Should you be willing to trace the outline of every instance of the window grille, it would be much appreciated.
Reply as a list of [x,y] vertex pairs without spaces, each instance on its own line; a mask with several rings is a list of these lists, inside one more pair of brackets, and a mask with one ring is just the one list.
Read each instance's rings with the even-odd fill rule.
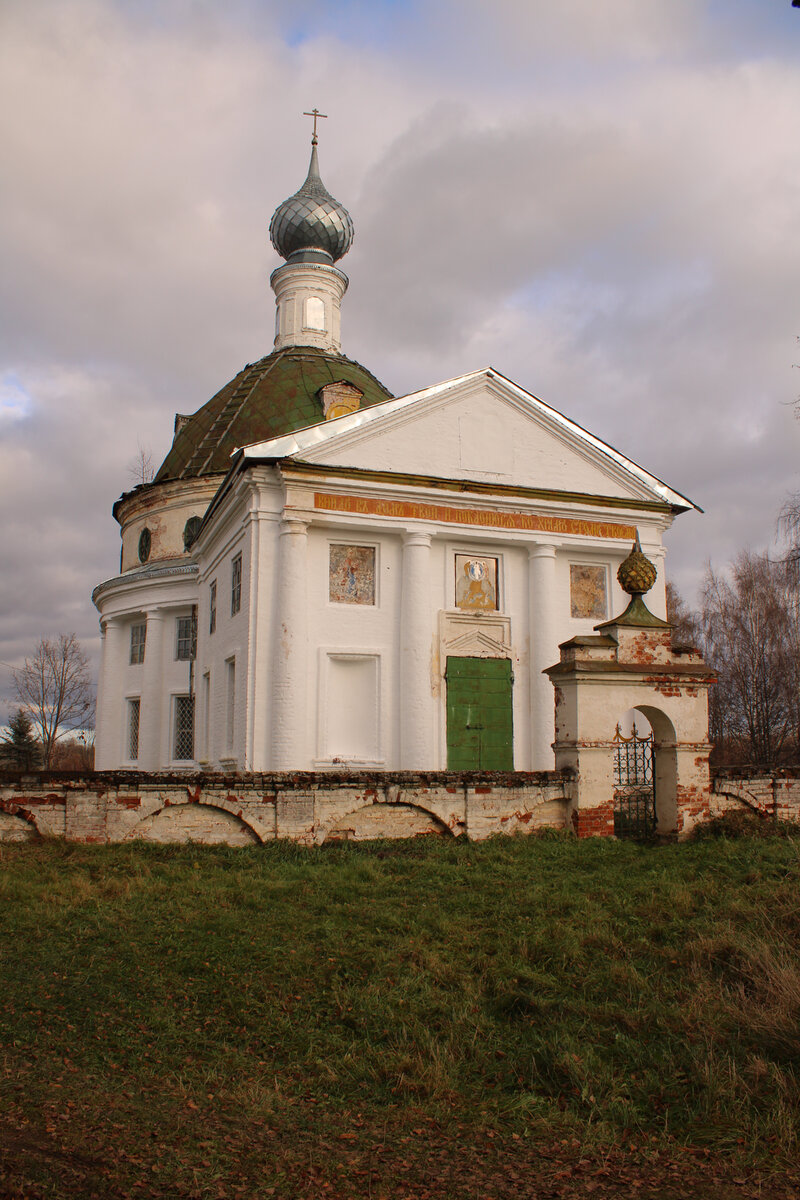
[[209,634],[214,634],[216,627],[217,603],[217,582],[215,580],[211,582],[209,592]]
[[146,623],[136,623],[131,628],[130,653],[130,664],[142,664],[144,660],[146,639]]
[[138,761],[139,745],[140,709],[141,702],[139,697],[128,699],[128,752],[127,757],[129,761]]
[[194,759],[194,695],[181,695],[174,698],[174,719],[173,760],[178,761],[185,761]]
[[196,621],[194,615],[177,618],[176,660],[193,660],[196,655]]
[[241,605],[242,556],[240,553],[232,560],[231,579],[231,617],[240,611]]

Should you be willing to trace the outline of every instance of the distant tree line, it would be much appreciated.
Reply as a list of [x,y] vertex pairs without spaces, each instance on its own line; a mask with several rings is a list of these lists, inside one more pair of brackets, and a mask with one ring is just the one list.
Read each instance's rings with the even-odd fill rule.
[[708,564],[696,611],[689,608],[671,584],[667,585],[668,617],[674,626],[673,641],[696,645],[718,676],[709,696],[709,734],[714,747],[712,762],[716,765],[757,765],[769,768],[800,762],[800,497],[785,504],[779,521],[790,548],[784,556],[776,558],[743,550],[723,572]]

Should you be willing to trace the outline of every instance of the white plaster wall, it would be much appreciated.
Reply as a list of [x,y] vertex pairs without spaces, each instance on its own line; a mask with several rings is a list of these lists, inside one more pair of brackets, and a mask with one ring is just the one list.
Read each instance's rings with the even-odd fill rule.
[[[474,535],[454,538],[451,530],[446,530],[446,535],[437,541],[437,573],[440,580],[438,607],[456,612],[455,587],[455,554],[498,557],[498,611],[511,620],[511,656],[513,679],[513,701],[514,769],[525,770],[530,768],[530,654],[529,623],[527,611],[528,579],[527,543],[522,540],[510,541],[500,537],[493,539],[476,530]],[[441,646],[438,661],[437,767],[447,769],[446,699],[447,687],[445,676],[447,648]]]
[[[157,742],[154,748],[147,740],[147,698],[145,694],[145,671],[149,655],[150,661],[157,652],[152,636],[145,645],[145,663],[135,664],[130,663],[130,630],[133,625],[145,619],[145,615],[136,614],[125,622],[122,661],[117,664],[116,686],[119,716],[116,726],[114,741],[116,765],[136,767],[147,761],[152,752],[157,769],[173,765],[172,746],[173,696],[188,694],[190,689],[190,665],[188,661],[175,659],[178,617],[188,617],[191,613],[191,604],[179,604],[161,609],[163,634],[158,661],[158,672],[161,682],[161,718],[157,727]],[[139,749],[138,760],[132,761],[128,758],[127,735],[127,698],[141,697]],[[173,764],[185,767],[187,762]]]
[[[347,276],[338,268],[321,263],[287,263],[273,272],[270,281],[276,296],[275,350],[291,346],[313,346],[338,353],[341,348],[341,322],[340,303],[348,285]],[[306,301],[316,299],[322,303],[324,314],[321,329],[318,321],[307,321]]]
[[[196,577],[184,574],[168,575],[155,578],[131,579],[121,576],[96,598],[102,620],[107,622],[100,667],[103,714],[96,750],[97,769],[106,770],[126,766],[152,770],[166,768],[172,761],[172,696],[189,692],[189,662],[175,659],[177,616],[189,616],[197,597]],[[143,664],[130,664],[131,626],[145,622],[149,611],[160,615],[162,633],[160,649],[151,627],[148,633]],[[127,754],[127,698],[141,697],[139,757],[132,763]],[[159,719],[150,721],[154,709],[146,697],[147,683],[156,667],[159,691]]]
[[[260,510],[254,538],[258,556],[258,582],[255,614],[251,612],[251,628],[254,632],[256,646],[251,648],[252,677],[248,681],[252,705],[251,753],[254,770],[269,770],[273,727],[273,708],[271,700],[271,691],[265,682],[272,678],[276,638],[277,563],[280,537],[278,514],[271,508],[267,511]],[[268,498],[272,506],[276,506],[276,497],[272,494]]]
[[[398,719],[397,680],[398,624],[402,559],[400,538],[353,526],[312,525],[308,531],[309,584],[308,589],[309,627],[312,643],[308,657],[308,693],[315,710],[309,713],[313,726],[310,743],[313,747],[312,766],[323,767],[332,765],[334,742],[329,714],[333,681],[330,669],[330,657],[338,655],[373,656],[377,657],[378,711],[378,753],[376,758],[367,761],[388,768],[398,765],[397,723]],[[330,544],[374,546],[376,550],[376,604],[372,605],[333,603],[329,597]]]
[[[308,531],[309,617],[308,694],[317,705],[313,755],[303,766],[329,767],[333,752],[326,719],[330,654],[375,655],[379,660],[380,752],[375,764],[388,768],[407,766],[400,757],[399,726],[402,703],[398,640],[400,621],[402,566],[402,534],[383,533],[356,523],[337,524],[330,520],[325,524],[311,524]],[[532,755],[528,537],[487,536],[484,530],[454,538],[452,527],[431,525],[430,567],[424,600],[428,615],[431,709],[434,726],[431,770],[447,767],[445,653],[438,645],[439,611],[455,607],[454,555],[459,551],[500,558],[499,609],[511,618],[512,664],[514,675],[514,767],[521,770],[539,768]],[[616,582],[616,570],[630,548],[627,543],[564,538],[556,553],[553,603],[556,633],[548,663],[559,661],[558,644],[578,634],[593,633],[596,619],[572,619],[570,609],[570,562],[589,562],[604,565],[607,575],[608,619],[624,611],[629,599]],[[334,543],[376,546],[377,602],[375,606],[332,604],[328,598],[329,544]],[[654,611],[663,606],[663,586],[660,581],[655,593]],[[547,714],[552,713],[550,683],[544,677],[539,685],[548,692]]]
[[[631,545],[627,543],[621,544],[601,539],[589,540],[565,539],[556,554],[556,609],[558,616],[558,635],[552,665],[559,661],[558,644],[575,636],[592,634],[600,621],[590,618],[573,618],[571,614],[570,563],[585,563],[605,566],[607,577],[607,597],[608,609],[605,620],[621,615],[627,607],[631,598],[621,588],[617,579],[618,568],[630,551]],[[646,603],[651,612],[662,619],[666,618],[666,606],[664,556],[660,532],[655,526],[638,522],[643,552],[657,565],[658,575],[653,588],[646,596]],[[619,518],[629,524],[628,516]]]
[[[294,484],[285,489],[276,468],[258,465],[232,485],[195,547],[199,576],[122,582],[97,601],[104,616],[113,618],[104,650],[102,735],[98,747],[98,765],[106,769],[126,765],[127,698],[142,695],[139,768],[189,767],[172,759],[173,696],[189,691],[189,663],[175,660],[175,618],[198,605],[198,648],[194,674],[196,754],[212,766],[261,771],[272,770],[273,667],[285,631],[278,628],[277,594],[284,515],[307,522],[304,557],[308,600],[304,612],[307,751],[299,754],[293,768],[332,767],[335,754],[326,719],[329,655],[373,656],[377,662],[378,746],[367,764],[389,769],[405,767],[400,739],[401,695],[400,640],[404,537],[415,529],[431,535],[422,597],[424,660],[429,664],[430,732],[425,766],[433,770],[446,768],[446,666],[439,642],[439,613],[455,608],[454,554],[459,551],[500,558],[499,610],[510,618],[514,690],[514,767],[521,770],[551,766],[533,759],[531,696],[537,685],[549,690],[550,682],[531,678],[531,567],[527,550],[544,535],[468,528],[419,521],[410,524],[314,511],[309,491]],[[608,619],[621,613],[629,601],[616,582],[616,569],[631,547],[626,542],[545,534],[555,547],[551,595],[554,637],[548,665],[558,660],[558,643],[593,631],[596,620],[570,617],[570,562],[593,562],[607,567]],[[155,605],[162,613],[161,708],[156,747],[147,744],[143,665],[129,664],[130,625]],[[337,605],[329,600],[329,546],[334,542],[376,547],[376,605]],[[564,503],[557,515],[638,524],[645,551],[658,563],[659,578],[647,601],[656,616],[664,613],[664,578],[660,534],[670,518],[640,518],[634,510],[594,509]],[[234,657],[236,666],[234,746],[227,747],[227,662]],[[235,617],[230,613],[231,561],[242,554],[241,607]],[[214,635],[209,634],[209,583],[217,580],[217,623]],[[552,512],[552,506],[517,501],[514,507],[534,514]],[[417,487],[407,493],[412,499],[440,502],[441,496]],[[209,675],[208,743],[206,745],[203,676]],[[467,504],[486,505],[484,497],[464,498]],[[551,711],[548,691],[541,711]]]
[[[248,649],[251,606],[252,543],[243,500],[237,497],[231,511],[209,541],[199,548],[198,623],[198,643],[195,673],[198,699],[196,714],[197,751],[212,767],[220,768],[222,760],[235,763],[235,769],[247,770],[245,751],[247,724],[247,681],[250,662]],[[234,740],[230,748],[227,743],[228,713],[228,661],[235,660]],[[232,563],[240,553],[242,557],[241,598],[239,612],[231,615]],[[215,633],[210,634],[210,583],[215,580],[217,584],[217,608]],[[206,717],[203,678],[207,673],[210,677],[209,710]]]
[[181,608],[168,610],[164,615],[164,634],[162,644],[162,700],[160,731],[160,761],[168,766],[174,766],[185,769],[197,760],[175,760],[173,755],[174,697],[178,695],[187,695],[190,691],[190,674],[192,665],[188,660],[176,660],[177,618],[191,616],[191,606],[185,606]]
[[499,394],[490,386],[483,384],[467,395],[424,405],[382,432],[371,427],[309,455],[317,462],[380,470],[392,470],[448,478],[466,478],[512,485],[633,499],[645,496],[644,488],[623,477],[609,458],[601,465],[599,453],[583,442],[571,439],[561,426],[555,431],[541,414]]
[[[271,684],[276,636],[276,589],[279,566],[279,530],[284,497],[278,474],[273,467],[259,466],[248,472],[211,518],[195,548],[199,569],[198,644],[197,676],[200,705],[198,712],[199,751],[210,765],[219,768],[223,759],[229,764],[233,759],[237,770],[265,771],[271,768],[271,727],[273,712]],[[235,735],[233,753],[226,748],[227,706],[227,660],[235,657],[236,677]],[[231,562],[238,552],[243,556],[241,611],[233,618],[230,612]],[[206,745],[202,679],[207,672],[210,678],[209,738]],[[210,583],[217,581],[217,620],[215,634],[209,634]]]

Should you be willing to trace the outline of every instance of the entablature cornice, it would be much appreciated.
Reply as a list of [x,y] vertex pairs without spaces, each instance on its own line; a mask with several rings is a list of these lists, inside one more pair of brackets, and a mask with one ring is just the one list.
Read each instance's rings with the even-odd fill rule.
[[491,541],[546,542],[556,547],[629,546],[639,529],[642,544],[659,554],[661,533],[672,523],[670,512],[643,512],[635,508],[619,509],[583,508],[554,500],[549,504],[541,500],[522,502],[516,496],[474,497],[459,493],[458,502],[448,503],[446,495],[406,486],[351,486],[324,478],[299,477],[286,473],[284,517],[295,517],[319,526],[381,529],[391,533],[401,532],[411,523],[424,525],[437,536],[474,538],[477,534]]
[[279,461],[280,474],[287,485],[296,477],[298,482],[310,483],[315,480],[327,483],[337,479],[354,481],[366,487],[383,484],[393,488],[417,492],[431,490],[478,496],[511,497],[550,503],[605,508],[672,516],[676,510],[667,503],[636,498],[581,493],[473,480],[466,480],[339,466],[321,466],[292,459]]
[[103,617],[112,617],[126,612],[141,611],[153,607],[165,607],[195,602],[197,589],[198,568],[196,563],[177,563],[170,566],[161,566],[132,571],[112,578],[99,584],[92,593],[92,600]]

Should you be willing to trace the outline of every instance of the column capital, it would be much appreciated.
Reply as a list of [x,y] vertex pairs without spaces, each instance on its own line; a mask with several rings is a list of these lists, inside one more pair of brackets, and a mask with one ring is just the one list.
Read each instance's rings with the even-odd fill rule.
[[309,522],[300,518],[294,517],[284,517],[281,522],[280,531],[281,536],[289,535],[300,536],[305,536],[307,533]]
[[432,534],[422,529],[417,529],[412,528],[403,530],[403,546],[409,546],[430,547],[432,540]]
[[557,551],[557,547],[554,543],[536,542],[528,546],[528,551],[529,559],[549,558],[554,559]]

